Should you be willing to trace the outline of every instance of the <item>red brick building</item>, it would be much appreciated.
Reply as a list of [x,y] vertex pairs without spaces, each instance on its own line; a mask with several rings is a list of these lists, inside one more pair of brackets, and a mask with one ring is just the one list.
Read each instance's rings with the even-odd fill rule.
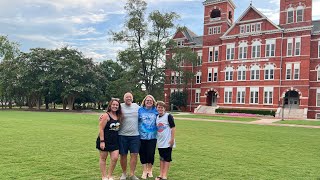
[[[203,2],[204,8],[204,30],[203,35],[199,36],[187,29],[176,33],[173,38],[180,46],[190,46],[198,55],[198,61],[196,65],[186,64],[182,65],[195,73],[195,80],[188,84],[188,104],[187,111],[207,113],[214,113],[215,108],[261,109],[277,110],[277,116],[281,116],[283,103],[285,117],[304,117],[320,119],[320,21],[312,21],[312,0],[281,0],[279,25],[274,23],[252,5],[247,8],[238,19],[234,22],[234,11],[236,7],[232,0],[207,0]],[[179,73],[166,70],[165,101],[169,102],[170,94],[175,91],[179,91]],[[171,58],[170,50],[167,50],[167,61]]]

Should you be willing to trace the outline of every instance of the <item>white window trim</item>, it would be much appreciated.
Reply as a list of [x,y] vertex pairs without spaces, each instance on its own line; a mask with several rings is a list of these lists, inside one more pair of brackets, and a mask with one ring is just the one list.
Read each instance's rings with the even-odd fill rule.
[[[259,41],[255,41],[252,45],[252,52],[251,57],[254,58],[260,58],[261,56],[261,43]],[[253,51],[253,50],[255,46],[255,51]],[[258,46],[260,50],[259,49],[259,54],[258,51]]]
[[[300,78],[300,71],[301,73],[300,68],[300,63],[296,63],[294,64],[293,73],[293,79],[295,80],[299,80]],[[298,78],[296,78],[296,69],[298,69]]]
[[[264,70],[264,80],[274,80],[275,70],[274,66],[272,65],[267,65]],[[266,70],[269,70],[268,79],[265,78],[266,76],[265,77],[266,73]],[[272,79],[270,78],[271,76],[270,70],[273,70],[273,78]]]
[[[286,80],[292,80],[292,63],[287,63],[286,66]],[[288,70],[290,70],[290,73],[288,74]],[[290,78],[288,78],[288,76],[289,74]]]
[[320,82],[320,65],[317,69],[317,81]]
[[[233,92],[232,93],[233,89],[234,88],[228,87],[224,89],[224,103],[227,104],[232,104],[232,100]],[[226,102],[226,93],[228,93],[228,99],[227,97],[228,102]],[[231,98],[229,95],[231,92]]]
[[[250,97],[249,103],[252,104],[259,104],[259,87],[250,87],[250,96],[249,99]],[[254,92],[254,96],[253,99],[258,98],[257,102],[255,102],[251,103],[251,101],[252,95],[251,97],[252,94],[251,93]],[[256,97],[255,98],[255,93],[258,92],[258,96]]]
[[320,94],[320,89],[317,89],[316,94],[316,107],[320,107],[320,102],[318,105],[318,94]]
[[[225,76],[225,81],[233,81],[234,77],[233,76],[233,70],[234,72],[233,68],[229,67],[227,69],[226,67]],[[228,75],[227,77],[227,72],[229,72],[229,77]],[[231,75],[232,72],[232,77]],[[226,78],[228,77],[228,79]]]
[[[289,8],[287,11],[286,23],[289,24],[291,24],[295,22],[294,19],[294,14],[295,16],[294,9],[293,8]],[[289,12],[293,12],[292,13],[293,18],[292,16],[292,22],[289,22]]]
[[[250,72],[250,80],[254,80],[260,80],[260,69],[259,66],[255,65],[256,66],[251,67]],[[257,79],[256,78],[256,73],[257,69],[259,72],[258,71],[259,75],[259,78]],[[252,71],[254,71],[254,76],[255,78],[253,79],[252,78]]]
[[[236,100],[236,104],[245,104],[246,91],[245,87],[238,87],[237,90]],[[238,98],[240,98],[240,102],[238,102]],[[239,92],[241,96],[240,97],[238,96],[239,94]],[[242,96],[243,94],[244,91],[244,96]],[[242,101],[244,102],[241,102]]]
[[[217,82],[218,80],[218,68],[216,67],[213,68],[212,82],[213,82]],[[215,74],[217,74],[217,76],[216,81],[215,80]]]
[[[304,20],[304,7],[302,6],[298,6],[296,9],[296,21],[297,23],[305,21]],[[300,21],[298,21],[298,11],[301,10],[302,12],[302,20]]]
[[[214,62],[218,62],[219,58],[219,48],[217,45],[214,49],[213,54],[213,60]],[[218,52],[217,58],[216,59],[215,53]]]
[[[237,71],[237,80],[240,81],[246,81],[246,68],[244,66],[240,66]],[[242,78],[239,79],[239,72],[241,76],[240,77]]]
[[[302,48],[301,43],[301,37],[297,37],[296,39],[295,37],[295,42],[294,55],[296,56],[300,56],[301,54],[301,46]],[[296,54],[297,50],[298,48],[299,50],[299,54]],[[299,43],[299,46],[297,46],[297,43]]]
[[[265,57],[275,57],[276,55],[276,40],[274,39],[268,39],[266,40],[265,51]],[[274,45],[274,51],[273,56],[271,56],[272,52],[271,54],[272,50],[272,45]],[[266,53],[268,53],[267,50],[268,45],[270,45],[270,47],[269,54]]]
[[[288,40],[287,38],[287,57],[291,57],[293,53],[293,38],[289,38]],[[289,53],[289,43],[291,43],[291,53]]]
[[195,96],[195,103],[200,103],[200,99],[201,89],[196,89]]
[[[248,57],[248,47],[247,43],[241,43],[238,48],[239,50],[238,55],[238,59],[247,59]],[[244,56],[245,54],[245,58]]]
[[[207,82],[212,82],[213,80],[213,68],[208,68]],[[209,76],[211,73],[211,80],[209,80]]]
[[[273,89],[275,88],[271,87],[265,87],[263,93],[264,91],[263,96],[264,96],[263,99],[263,104],[268,105],[273,105],[274,96]],[[266,99],[265,94],[267,91],[268,93],[268,101],[269,102],[265,103],[265,97]],[[269,94],[271,91],[272,93],[272,101],[270,104],[269,101],[270,99]]]
[[318,58],[320,58],[320,41],[318,41]]
[[[230,60],[228,61],[233,60],[234,60],[235,56],[235,44],[234,43],[232,44],[227,44],[226,53],[226,60]],[[228,49],[230,49],[230,59],[228,59]],[[233,50],[233,59],[232,56],[232,48]]]

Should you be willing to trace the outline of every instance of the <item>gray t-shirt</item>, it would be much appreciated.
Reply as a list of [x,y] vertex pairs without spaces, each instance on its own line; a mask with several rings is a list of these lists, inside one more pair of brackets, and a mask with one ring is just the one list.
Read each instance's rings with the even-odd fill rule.
[[141,107],[135,103],[133,103],[129,106],[124,103],[121,103],[121,106],[123,115],[123,119],[120,130],[119,131],[119,135],[126,136],[137,136],[139,135],[138,126],[138,109]]

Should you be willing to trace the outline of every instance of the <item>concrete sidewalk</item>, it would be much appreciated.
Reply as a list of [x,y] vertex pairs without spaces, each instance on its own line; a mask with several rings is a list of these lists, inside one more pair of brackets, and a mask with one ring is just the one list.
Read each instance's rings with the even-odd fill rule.
[[320,126],[304,125],[285,124],[276,124],[273,122],[281,121],[281,119],[262,119],[250,122],[239,121],[225,120],[212,120],[208,119],[192,118],[185,118],[175,117],[175,119],[184,120],[193,121],[197,121],[214,122],[230,123],[241,124],[245,124],[258,125],[275,126],[290,127],[307,128],[320,129]]

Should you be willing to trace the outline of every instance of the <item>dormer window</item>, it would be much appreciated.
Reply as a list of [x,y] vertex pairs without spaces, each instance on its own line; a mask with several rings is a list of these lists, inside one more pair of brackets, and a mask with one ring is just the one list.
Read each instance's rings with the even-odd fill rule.
[[184,41],[182,40],[178,40],[177,42],[177,46],[182,47],[180,46],[184,46]]
[[296,21],[298,22],[302,22],[303,20],[304,9],[303,6],[298,6],[296,12],[296,19],[297,17]]
[[214,19],[215,18],[220,18],[221,16],[221,11],[218,9],[214,9],[211,13],[210,17]]
[[289,8],[287,12],[287,21],[288,25],[289,23],[293,23],[294,21],[294,9],[293,8]]
[[240,25],[240,34],[248,33],[257,32],[261,31],[261,22],[257,22],[259,23],[255,23]]

